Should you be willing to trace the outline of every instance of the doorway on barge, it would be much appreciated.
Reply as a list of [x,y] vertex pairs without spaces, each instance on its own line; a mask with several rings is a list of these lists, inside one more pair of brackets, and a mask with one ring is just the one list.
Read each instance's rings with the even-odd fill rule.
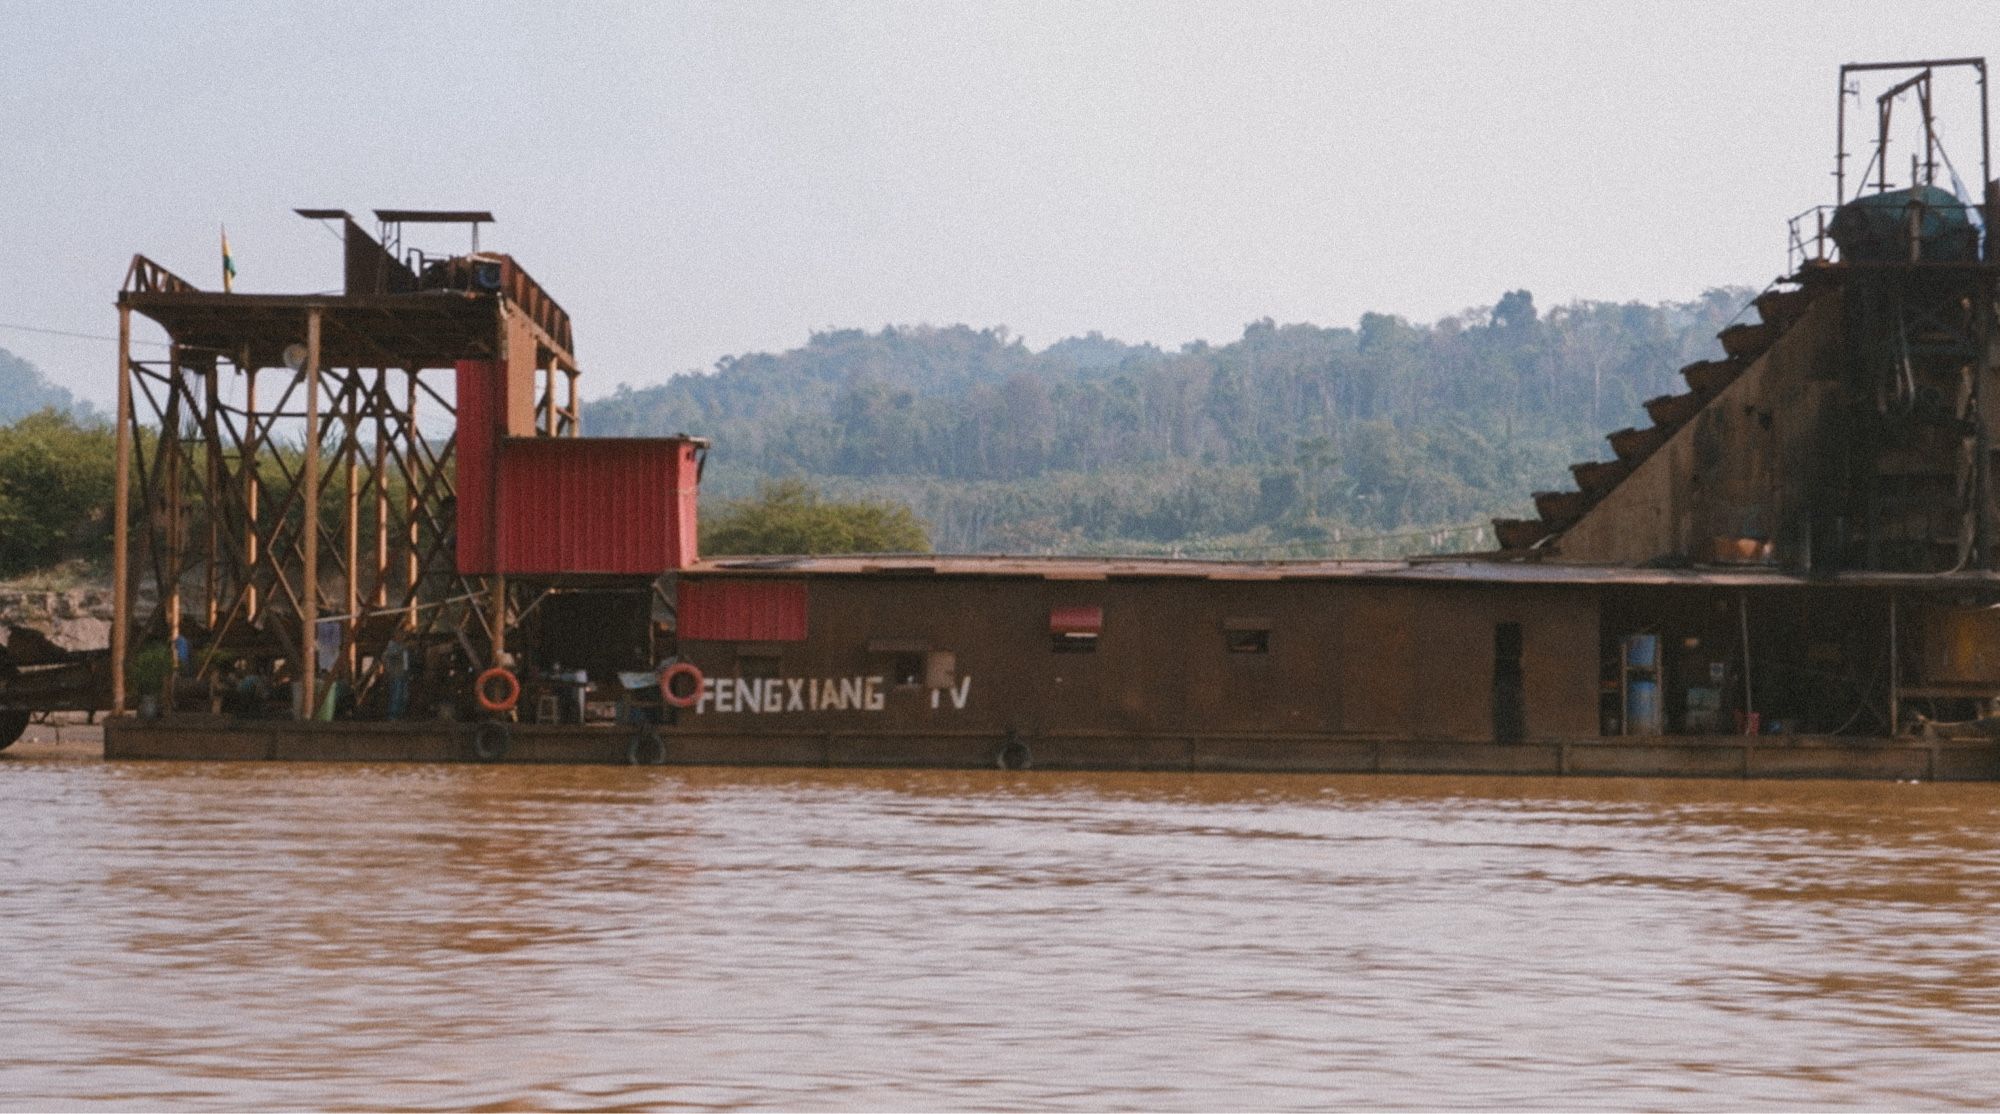
[[1886,736],[1892,734],[1895,660],[1891,638],[1893,595],[1880,589],[1788,582],[1769,585],[1620,585],[1604,589],[1600,642],[1600,725],[1605,736],[1810,735]]

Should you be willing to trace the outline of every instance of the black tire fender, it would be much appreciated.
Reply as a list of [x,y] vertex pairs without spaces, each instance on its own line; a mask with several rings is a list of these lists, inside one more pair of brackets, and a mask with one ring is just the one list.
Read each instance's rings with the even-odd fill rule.
[[495,719],[480,723],[474,730],[471,747],[473,755],[478,761],[490,763],[499,761],[504,758],[510,748],[512,731],[510,725]]
[[627,763],[636,766],[646,765],[657,766],[666,764],[667,749],[665,740],[658,731],[644,731],[634,735],[627,747]]

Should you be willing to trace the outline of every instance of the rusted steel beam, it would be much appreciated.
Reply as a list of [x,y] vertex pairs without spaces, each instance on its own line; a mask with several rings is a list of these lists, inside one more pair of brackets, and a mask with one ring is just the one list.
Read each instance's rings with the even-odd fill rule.
[[300,653],[295,672],[301,697],[300,718],[311,719],[314,713],[317,661],[319,518],[319,385],[321,352],[322,314],[317,307],[308,312],[307,353],[304,371],[306,379],[306,402],[303,474],[304,478],[302,581],[299,597]]
[[117,415],[115,450],[117,456],[114,484],[114,620],[111,634],[112,678],[111,714],[122,714],[126,705],[126,672],[131,614],[130,572],[130,503],[133,442],[133,401],[130,350],[131,309],[121,305],[119,309]]

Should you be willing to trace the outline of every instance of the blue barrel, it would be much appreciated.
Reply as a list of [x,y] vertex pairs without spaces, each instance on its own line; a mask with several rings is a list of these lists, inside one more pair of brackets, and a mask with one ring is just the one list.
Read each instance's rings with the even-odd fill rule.
[[1625,641],[1625,662],[1628,668],[1645,669],[1653,669],[1657,663],[1658,647],[1658,634],[1640,634],[1627,637]]
[[1661,735],[1661,705],[1657,682],[1649,680],[1632,680],[1627,684],[1625,704],[1626,733],[1634,735]]

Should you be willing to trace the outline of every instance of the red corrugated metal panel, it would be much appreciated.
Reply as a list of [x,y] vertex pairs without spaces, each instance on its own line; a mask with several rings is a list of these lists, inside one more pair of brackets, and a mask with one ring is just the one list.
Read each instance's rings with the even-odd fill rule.
[[484,574],[494,571],[493,529],[495,430],[498,414],[494,388],[499,366],[487,361],[458,361],[456,367],[455,497],[457,502],[456,563],[460,574]]
[[693,560],[691,515],[686,512],[695,482],[691,445],[680,439],[597,439],[527,438],[506,440],[499,447],[500,478],[498,553],[501,570],[510,574],[599,573],[653,575],[684,566]]
[[682,442],[678,477],[679,491],[677,510],[679,515],[678,560],[675,567],[684,567],[698,561],[698,489],[700,477],[701,459],[696,445],[691,442]]
[[807,587],[804,581],[729,580],[692,580],[683,578],[678,583],[678,636],[683,639],[725,641],[804,641],[807,637]]
[[1093,606],[1059,606],[1051,609],[1050,620],[1050,632],[1057,635],[1080,634],[1098,635],[1102,631],[1102,607]]

